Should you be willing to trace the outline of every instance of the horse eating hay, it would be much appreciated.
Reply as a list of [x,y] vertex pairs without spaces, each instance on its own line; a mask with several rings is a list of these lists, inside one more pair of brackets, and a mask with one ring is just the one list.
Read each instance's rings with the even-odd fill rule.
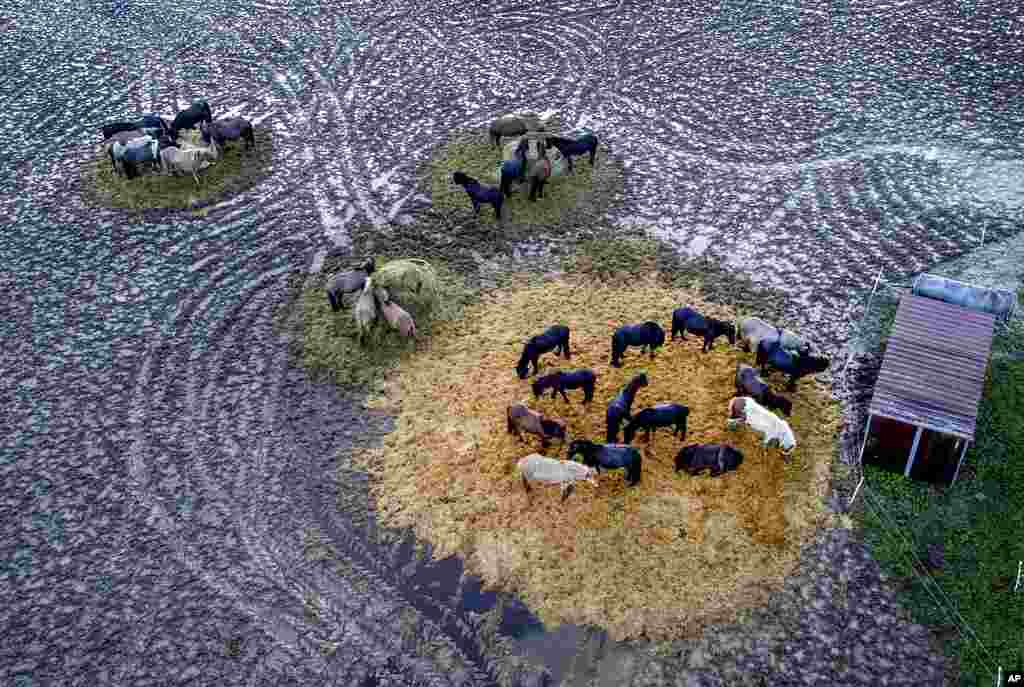
[[496,219],[500,222],[502,218],[501,214],[504,196],[501,190],[488,186],[483,186],[475,179],[457,170],[453,175],[453,182],[463,187],[470,199],[474,209],[474,213],[479,216],[481,203],[488,203],[494,207]]
[[684,307],[673,311],[671,339],[675,340],[677,333],[685,340],[687,331],[703,336],[704,342],[702,352],[708,352],[712,347],[715,339],[721,336],[726,336],[730,344],[735,345],[736,339],[736,329],[733,323],[727,322],[704,316],[691,307]]
[[589,154],[590,166],[594,166],[598,142],[597,136],[590,131],[574,140],[555,136],[546,137],[545,141],[547,146],[556,148],[566,160],[569,172],[574,173],[572,158],[584,154]]
[[538,373],[538,360],[541,354],[553,351],[563,354],[567,360],[570,359],[570,331],[568,327],[563,325],[554,325],[546,330],[543,334],[532,337],[525,343],[520,359],[514,368],[520,379],[524,379],[528,376],[530,363],[533,367],[533,374]]
[[254,130],[251,122],[241,117],[233,117],[209,123],[200,123],[200,131],[203,142],[207,144],[214,143],[222,148],[228,142],[236,140],[244,140],[246,150],[250,150],[255,144]]
[[367,277],[374,273],[375,265],[374,261],[371,257],[358,269],[337,274],[329,280],[325,290],[333,312],[341,311],[342,306],[342,297],[346,294],[361,291],[365,285]]
[[768,448],[772,443],[776,444],[781,448],[784,459],[788,462],[789,458],[796,446],[795,436],[788,423],[761,406],[752,397],[737,397],[729,401],[727,426],[730,430],[744,424],[763,436],[763,447]]
[[598,471],[594,468],[585,466],[569,460],[559,460],[550,458],[534,453],[519,460],[517,464],[517,470],[525,490],[529,494],[532,490],[530,486],[530,481],[561,485],[561,498],[563,502],[572,493],[576,482],[585,480],[596,487]]
[[584,369],[567,372],[560,371],[538,378],[532,385],[532,390],[536,398],[540,398],[545,390],[552,388],[552,399],[556,398],[559,392],[565,401],[570,401],[565,393],[566,388],[570,390],[581,388],[585,391],[583,403],[586,404],[592,401],[596,382],[596,375],[592,370]]
[[677,436],[681,439],[685,438],[689,413],[689,408],[683,405],[675,403],[663,403],[644,409],[634,415],[624,430],[624,440],[626,444],[631,444],[636,432],[641,429],[646,430],[646,441],[650,442],[653,430],[661,427],[673,427],[673,436]]
[[608,469],[624,469],[627,483],[631,486],[637,485],[641,480],[641,471],[642,461],[640,451],[633,447],[622,444],[599,444],[586,440],[575,440],[569,446],[568,457],[570,461],[576,453],[582,455],[582,461],[586,466],[594,468],[599,472],[601,467]]
[[520,430],[540,436],[544,448],[548,447],[551,439],[555,438],[564,442],[566,437],[566,424],[564,420],[546,418],[539,413],[528,408],[524,402],[510,404],[506,410],[507,422],[507,432],[514,435],[522,441],[523,440]]
[[648,321],[641,324],[633,325],[625,325],[616,329],[612,337],[611,346],[611,359],[610,364],[614,367],[621,367],[621,357],[629,346],[641,346],[641,355],[647,347],[652,360],[655,356],[655,350],[665,343],[665,332],[656,322]]

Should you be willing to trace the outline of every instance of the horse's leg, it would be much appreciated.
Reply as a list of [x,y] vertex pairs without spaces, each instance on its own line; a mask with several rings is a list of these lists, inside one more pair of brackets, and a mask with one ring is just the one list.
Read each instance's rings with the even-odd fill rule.
[[561,501],[564,503],[568,496],[573,492],[574,488],[574,483],[571,482],[567,483],[563,483],[562,488],[562,494]]
[[525,490],[528,493],[532,491],[532,488],[530,487],[529,482],[525,476],[526,475],[521,475],[522,482]]
[[559,388],[559,390],[562,396],[566,403],[570,402],[565,392],[564,387],[561,388]]
[[790,374],[790,379],[787,385],[787,390],[791,392],[795,391],[797,386],[798,376],[794,374]]

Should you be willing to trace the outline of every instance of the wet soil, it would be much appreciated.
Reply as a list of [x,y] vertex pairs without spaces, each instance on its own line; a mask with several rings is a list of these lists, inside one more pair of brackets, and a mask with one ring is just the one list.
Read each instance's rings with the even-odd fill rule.
[[[772,685],[811,683],[840,657],[811,648],[829,641],[847,651],[843,684],[918,684],[932,674],[935,656],[899,620],[857,544],[828,531],[800,565],[805,586],[828,570],[865,579],[851,616],[834,609],[831,587],[778,598],[779,628],[765,621],[706,635],[722,656],[697,646],[614,645],[591,627],[540,635],[526,608],[481,592],[454,562],[424,564],[409,542],[375,528],[362,474],[336,479],[349,446],[377,441],[389,422],[362,407],[363,393],[314,380],[296,365],[287,326],[291,289],[331,259],[373,254],[444,256],[482,290],[506,284],[511,270],[564,270],[578,244],[632,236],[660,240],[651,260],[673,261],[679,279],[699,280],[712,298],[726,299],[811,333],[838,365],[862,296],[880,267],[895,281],[969,251],[1016,235],[1021,222],[1024,145],[1015,106],[1015,37],[1007,5],[983,0],[957,5],[887,0],[750,7],[742,3],[660,5],[656,14],[643,4],[476,7],[442,0],[419,5],[266,0],[241,6],[212,0],[158,6],[133,0],[79,0],[69,3],[9,2],[0,12],[1,64],[0,213],[6,220],[1,250],[4,436],[0,448],[0,653],[3,678],[15,685],[226,684],[331,685],[640,684],[735,684],[765,674]],[[554,227],[495,232],[459,212],[432,211],[417,176],[440,137],[512,109],[555,110],[567,125],[594,128],[623,167],[623,187],[598,217],[582,212]],[[186,107],[193,97],[206,97],[217,117],[241,115],[274,132],[269,176],[195,215],[172,210],[135,215],[83,203],[78,170],[91,158],[103,122]],[[889,670],[876,657],[898,644],[917,665]]]

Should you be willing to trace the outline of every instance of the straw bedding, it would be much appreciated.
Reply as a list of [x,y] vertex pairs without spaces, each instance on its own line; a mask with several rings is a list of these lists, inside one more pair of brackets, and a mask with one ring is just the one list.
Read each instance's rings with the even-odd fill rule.
[[[365,456],[383,525],[413,527],[419,537],[433,542],[437,558],[458,552],[487,584],[519,593],[546,624],[591,623],[605,627],[613,637],[665,639],[695,635],[705,622],[734,620],[738,610],[758,603],[795,565],[797,553],[820,521],[839,414],[826,389],[813,379],[803,379],[793,397],[792,424],[798,443],[792,463],[785,466],[777,449],[761,450],[759,437],[748,429],[728,432],[725,422],[737,362],[751,358],[719,338],[712,352],[700,354],[701,341],[691,334],[686,343],[668,341],[653,360],[631,347],[620,370],[609,366],[610,336],[616,326],[653,319],[670,334],[671,310],[689,303],[708,316],[733,319],[727,309],[701,302],[696,293],[657,286],[654,279],[625,289],[564,280],[537,287],[495,293],[464,310],[461,320],[440,326],[428,350],[404,362],[371,404],[397,412],[396,428],[380,450]],[[557,486],[536,488],[529,498],[515,475],[516,460],[532,452],[543,452],[534,436],[525,445],[506,433],[505,412],[508,403],[526,398],[530,407],[566,420],[572,437],[604,441],[606,404],[639,370],[646,370],[651,384],[638,392],[632,412],[660,402],[682,402],[691,408],[687,437],[681,442],[663,428],[646,447],[642,432],[633,442],[645,450],[641,484],[626,489],[622,471],[602,472],[597,489],[583,482],[563,505]],[[582,407],[582,390],[569,391],[570,401],[533,398],[529,380],[519,380],[513,371],[525,340],[557,322],[571,327],[571,361],[544,354],[540,375],[559,369],[592,368],[599,378],[590,410]],[[725,443],[739,448],[746,458],[738,470],[717,478],[674,472],[674,457],[688,443]],[[783,386],[781,374],[768,377],[777,390]],[[545,454],[565,456],[556,442]]]

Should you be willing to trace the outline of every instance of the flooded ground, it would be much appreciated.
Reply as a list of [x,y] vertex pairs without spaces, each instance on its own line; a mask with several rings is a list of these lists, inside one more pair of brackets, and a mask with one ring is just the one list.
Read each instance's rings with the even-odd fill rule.
[[[378,546],[371,519],[352,506],[365,482],[337,483],[338,450],[388,431],[388,420],[361,409],[361,398],[311,381],[294,364],[273,315],[287,296],[286,281],[351,248],[357,225],[398,233],[430,201],[415,190],[422,165],[442,131],[483,123],[506,110],[556,111],[564,123],[594,128],[626,170],[625,191],[611,204],[610,226],[643,231],[784,291],[788,318],[838,354],[857,301],[880,269],[895,281],[972,249],[1013,237],[1024,215],[1024,148],[1020,99],[1022,38],[1012,4],[986,0],[964,3],[880,0],[758,4],[745,2],[516,4],[495,7],[439,0],[417,3],[187,0],[167,6],[133,0],[81,0],[44,4],[14,0],[1,4],[0,165],[0,281],[4,288],[2,397],[6,430],[0,455],[1,675],[14,686],[163,684],[172,677],[197,684],[543,684],[544,675],[503,658],[510,645],[497,634],[528,631],[529,613],[515,606],[495,628],[481,612],[496,603],[451,566],[424,572],[407,545]],[[166,211],[134,216],[83,204],[78,168],[95,153],[100,124],[152,111],[169,114],[204,96],[218,118],[238,114],[275,133],[275,158],[268,180],[199,216]],[[550,678],[596,675],[610,661],[628,685],[637,659],[629,647],[581,646],[570,628],[539,642],[532,626],[534,653],[550,663]],[[481,270],[568,244],[563,238],[478,236],[471,242]],[[707,659],[691,652],[662,682],[720,685]],[[331,556],[309,557],[311,538],[333,548]]]

